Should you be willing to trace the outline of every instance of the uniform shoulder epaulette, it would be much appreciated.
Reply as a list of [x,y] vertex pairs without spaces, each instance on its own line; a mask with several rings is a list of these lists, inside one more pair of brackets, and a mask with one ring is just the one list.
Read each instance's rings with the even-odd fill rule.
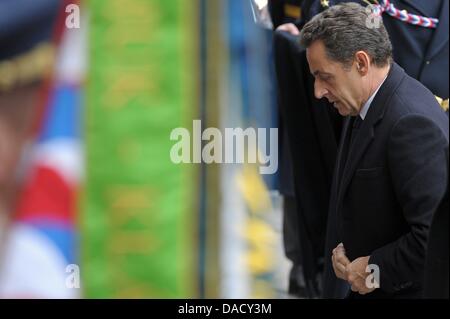
[[54,61],[55,48],[52,44],[45,42],[37,45],[29,51],[3,61],[0,61],[0,92],[7,92],[17,87],[29,84],[42,79],[51,72]]
[[300,19],[302,14],[301,7],[296,5],[290,4],[284,4],[284,12],[285,16],[296,19]]

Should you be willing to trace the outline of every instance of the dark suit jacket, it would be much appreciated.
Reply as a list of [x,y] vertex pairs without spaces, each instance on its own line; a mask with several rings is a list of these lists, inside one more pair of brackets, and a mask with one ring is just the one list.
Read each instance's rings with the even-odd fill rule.
[[449,298],[449,203],[448,190],[446,195],[434,216],[430,230],[427,248],[427,255],[425,269],[425,281],[424,298]]
[[[433,214],[444,196],[448,185],[448,164],[447,166],[449,122],[430,91],[417,81],[406,74],[403,69],[394,63],[387,78],[376,95],[353,145],[348,151],[348,159],[344,164],[343,159],[349,147],[349,118],[345,120],[338,156],[332,190],[330,207],[336,215],[338,241],[343,241],[349,260],[370,255],[369,263],[377,265],[380,270],[381,288],[367,295],[367,298],[420,297],[423,284],[423,275],[428,231]],[[331,250],[325,255],[330,258]]]

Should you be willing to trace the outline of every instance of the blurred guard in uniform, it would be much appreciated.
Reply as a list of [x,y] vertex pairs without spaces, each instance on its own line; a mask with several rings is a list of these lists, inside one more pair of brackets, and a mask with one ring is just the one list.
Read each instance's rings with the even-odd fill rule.
[[[52,42],[54,35],[54,28],[62,2],[58,0],[0,0],[0,164],[0,277],[3,273],[4,265],[8,261],[4,259],[6,240],[11,217],[20,186],[21,177],[24,173],[22,164],[26,147],[36,128],[37,119],[42,89],[42,85],[51,72],[55,57],[55,48]],[[12,296],[8,297],[40,297],[28,295]],[[19,286],[19,281],[23,279],[13,278]],[[0,284],[0,294],[4,287]]]
[[59,0],[44,0],[40,1],[24,0],[0,0],[0,137],[0,215],[4,222],[6,215],[10,213],[11,206],[14,199],[15,185],[17,181],[18,165],[22,150],[30,134],[36,113],[36,102],[41,81],[50,73],[54,58],[54,47],[50,42],[58,8]]

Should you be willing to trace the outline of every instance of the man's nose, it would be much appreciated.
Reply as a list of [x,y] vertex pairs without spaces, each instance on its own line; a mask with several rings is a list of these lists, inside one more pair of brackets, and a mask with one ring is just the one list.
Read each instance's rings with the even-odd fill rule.
[[319,99],[323,98],[328,91],[327,90],[320,82],[316,80],[314,83],[314,93],[316,98]]

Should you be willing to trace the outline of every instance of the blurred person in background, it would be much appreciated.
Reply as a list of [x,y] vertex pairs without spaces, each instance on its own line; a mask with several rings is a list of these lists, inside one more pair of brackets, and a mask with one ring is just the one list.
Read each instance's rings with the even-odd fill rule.
[[293,296],[313,298],[320,296],[320,280],[323,264],[323,244],[325,236],[325,227],[328,204],[327,200],[336,153],[340,119],[336,111],[324,102],[313,99],[311,95],[313,79],[307,71],[306,51],[299,45],[298,32],[304,24],[326,4],[319,3],[317,8],[314,1],[302,0],[270,0],[269,5],[273,27],[275,31],[274,38],[275,64],[278,86],[279,124],[280,132],[279,136],[280,166],[279,192],[283,197],[283,240],[286,257],[293,263],[289,276],[288,292]]
[[[306,287],[303,270],[301,246],[301,234],[297,210],[295,200],[291,158],[286,130],[280,117],[279,124],[281,131],[279,135],[279,147],[280,169],[279,191],[283,198],[282,210],[283,212],[283,230],[282,232],[285,255],[292,263],[288,280],[288,293],[295,296],[302,297],[308,296],[305,291]],[[289,32],[294,35],[298,35],[298,28],[295,23],[299,22],[301,18],[301,0],[281,1],[275,1],[271,0],[269,3],[269,10],[274,30],[281,30]]]
[[55,0],[36,1],[12,0],[0,0],[0,62],[0,214],[3,226],[6,227],[7,216],[11,214],[17,192],[19,170],[25,145],[31,138],[33,125],[36,124],[37,108],[37,102],[42,82],[50,73],[53,61],[53,49],[49,43],[51,39],[59,1]]
[[[70,298],[78,296],[78,292],[70,287],[70,283],[67,279],[67,267],[73,260],[73,246],[71,224],[71,217],[74,205],[74,198],[71,190],[58,168],[65,167],[71,169],[63,160],[71,156],[67,147],[61,148],[62,143],[52,145],[59,128],[70,127],[70,121],[77,120],[70,114],[71,104],[61,103],[53,80],[59,43],[65,26],[65,8],[69,1],[57,0],[0,0],[0,94],[0,214],[1,218],[0,239],[0,298]],[[63,114],[67,114],[73,119],[63,122]],[[55,109],[59,115],[55,117]]]

